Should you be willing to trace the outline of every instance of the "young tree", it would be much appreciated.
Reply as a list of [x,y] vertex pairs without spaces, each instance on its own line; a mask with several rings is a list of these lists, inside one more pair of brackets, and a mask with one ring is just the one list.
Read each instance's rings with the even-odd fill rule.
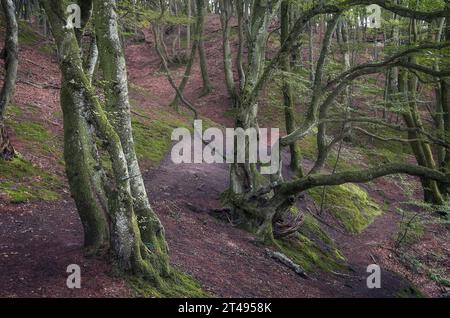
[[[285,111],[285,117],[286,133],[289,134],[293,132],[296,126],[294,113],[295,111],[295,103],[291,85],[289,80],[284,80],[283,87],[283,95]],[[287,40],[291,26],[291,16],[290,11],[292,8],[288,0],[283,0],[281,4],[280,14],[281,32],[280,39],[282,43]],[[303,176],[303,173],[301,165],[301,153],[298,144],[292,143],[290,146],[290,152],[291,160],[290,165],[292,170],[299,176]],[[286,55],[281,63],[281,67],[284,72],[289,73],[291,72],[291,59],[290,55]]]
[[219,0],[220,10],[220,19],[222,28],[223,50],[223,55],[224,69],[225,79],[227,90],[231,99],[233,106],[236,106],[237,98],[237,91],[235,85],[233,69],[232,55],[230,43],[231,23],[232,14],[233,10],[233,4],[232,0]]
[[0,91],[0,159],[10,160],[14,157],[15,151],[10,142],[9,136],[5,126],[5,117],[7,108],[15,89],[18,65],[19,52],[18,47],[18,25],[16,19],[14,2],[11,0],[1,0],[1,4],[5,18],[6,23],[5,46],[0,57],[5,60],[5,76],[3,81],[3,85]]
[[204,35],[205,13],[206,10],[205,5],[205,0],[196,0],[197,16],[197,21],[198,27],[197,34],[199,43],[198,44],[199,57],[200,61],[201,75],[202,73],[203,86],[201,95],[204,96],[210,94],[213,88],[209,78],[207,62],[207,59],[204,46]]

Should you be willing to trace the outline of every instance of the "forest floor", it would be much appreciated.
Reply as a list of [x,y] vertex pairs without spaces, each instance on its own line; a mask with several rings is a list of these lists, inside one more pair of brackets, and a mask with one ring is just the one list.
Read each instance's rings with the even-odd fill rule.
[[[413,271],[402,263],[394,252],[395,239],[401,216],[394,211],[399,203],[405,200],[402,185],[391,178],[385,178],[364,187],[373,200],[385,208],[384,213],[359,235],[349,234],[328,223],[327,229],[347,261],[349,270],[332,273],[320,271],[311,272],[308,279],[304,279],[270,257],[251,234],[233,226],[229,221],[217,218],[212,211],[221,208],[220,194],[228,187],[228,166],[215,164],[173,164],[167,153],[161,153],[156,163],[143,163],[144,177],[150,199],[165,228],[173,266],[197,278],[206,292],[215,296],[234,297],[396,297],[415,293],[413,286],[419,286],[424,296],[438,296],[447,291],[427,276]],[[59,72],[55,57],[46,49],[48,44],[45,40],[21,44],[19,76],[11,119],[13,143],[24,158],[42,171],[26,182],[52,182],[59,198],[43,201],[38,197],[15,204],[0,190],[0,297],[129,297],[135,294],[126,281],[116,276],[105,260],[84,257],[82,249],[83,239],[81,224],[65,183],[42,177],[45,172],[64,179],[61,150],[62,146],[62,117],[59,105]],[[179,120],[189,118],[189,114],[177,115],[167,106],[175,94],[160,69],[160,62],[154,50],[150,37],[147,33],[144,41],[127,43],[126,52],[133,112],[147,121],[170,115]],[[202,82],[198,65],[194,66],[192,75],[186,88],[186,98],[193,102],[203,118],[222,126],[233,127],[229,114],[229,100],[224,83],[219,19],[209,19],[206,30],[206,49],[210,74],[214,89],[213,94],[199,98]],[[442,228],[433,227],[413,248],[426,256],[432,251],[450,254],[450,245]],[[27,131],[28,137],[20,133],[19,119],[26,122],[38,123],[48,131],[52,143],[42,152],[41,141],[48,145],[49,138],[40,141],[38,131]],[[382,267],[382,289],[368,289],[366,285],[366,267],[374,262]],[[82,288],[73,290],[66,287],[66,269],[69,264],[81,265]]]

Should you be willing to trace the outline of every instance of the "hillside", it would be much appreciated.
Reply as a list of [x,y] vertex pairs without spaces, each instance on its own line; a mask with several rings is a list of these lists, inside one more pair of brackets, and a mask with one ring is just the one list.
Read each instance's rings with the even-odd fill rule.
[[[321,210],[322,188],[310,190],[297,205],[298,210],[306,211],[305,221],[299,231],[302,239],[294,251],[290,245],[283,252],[305,268],[309,278],[305,279],[270,256],[254,235],[235,226],[224,214],[221,198],[229,183],[229,166],[217,164],[173,164],[170,158],[170,134],[175,127],[191,127],[192,116],[188,110],[176,111],[169,105],[175,95],[163,72],[150,30],[143,30],[144,39],[127,38],[125,53],[127,61],[134,136],[138,155],[150,201],[165,228],[172,264],[178,269],[192,276],[208,295],[223,297],[413,297],[418,296],[439,297],[448,291],[440,278],[449,277],[450,237],[445,226],[422,218],[407,235],[408,244],[396,245],[405,223],[418,207],[410,203],[423,197],[417,178],[392,176],[359,185],[349,184],[327,188],[324,206]],[[63,121],[59,98],[61,77],[52,41],[36,32],[24,22],[20,27],[20,48],[18,80],[12,106],[8,109],[6,121],[14,146],[21,156],[10,163],[0,165],[0,297],[125,297],[145,295],[145,291],[116,273],[105,259],[87,256],[83,252],[83,229],[68,187],[64,171],[63,146]],[[195,63],[184,95],[198,109],[202,119],[212,126],[233,127],[233,120],[230,114],[230,101],[223,76],[221,25],[219,16],[209,15],[205,27],[205,49],[214,91],[206,97],[200,97],[202,81],[199,63]],[[414,157],[407,153],[397,155],[394,150],[381,147],[374,142],[363,150],[360,144],[347,142],[341,147],[339,166],[363,166],[397,156],[414,163]],[[260,126],[283,120],[283,112],[267,98],[262,102]],[[382,269],[383,289],[370,290],[366,286],[367,264],[378,263]],[[79,264],[82,269],[82,290],[66,289],[67,264]],[[306,139],[302,143],[305,166],[311,166],[316,152],[314,140]],[[286,178],[291,178],[288,154],[283,152]],[[335,150],[325,168],[331,172],[337,154]],[[181,65],[175,70],[179,81],[184,70]],[[4,41],[3,28],[0,33],[0,47]],[[236,53],[237,44],[233,42],[232,49]]]

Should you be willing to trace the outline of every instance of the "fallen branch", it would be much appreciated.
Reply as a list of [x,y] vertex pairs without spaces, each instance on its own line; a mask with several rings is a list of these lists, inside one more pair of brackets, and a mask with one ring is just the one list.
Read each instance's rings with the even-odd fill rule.
[[28,59],[25,59],[23,60],[34,65],[40,68],[45,70],[45,67],[33,61]]
[[154,120],[154,118],[150,118],[150,117],[144,115],[132,110],[130,110],[131,113],[139,117],[149,120]]
[[32,86],[36,88],[43,89],[54,89],[58,90],[62,88],[61,87],[56,85],[44,83],[45,84],[39,84],[33,83],[29,81],[21,79],[18,79],[17,82],[18,82]]
[[275,259],[284,265],[291,269],[296,273],[303,278],[308,278],[308,276],[304,270],[299,265],[295,263],[285,255],[279,252],[274,252],[266,248],[266,252],[271,258]]

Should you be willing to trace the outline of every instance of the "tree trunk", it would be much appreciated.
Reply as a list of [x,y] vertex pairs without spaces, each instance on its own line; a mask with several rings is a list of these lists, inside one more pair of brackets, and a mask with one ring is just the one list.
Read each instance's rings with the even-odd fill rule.
[[[287,214],[293,202],[290,197],[269,202],[267,195],[270,191],[265,190],[271,188],[271,180],[261,175],[256,164],[250,162],[243,163],[232,163],[230,170],[230,180],[229,201],[233,208],[233,216],[236,222],[248,230],[256,233],[265,243],[273,243],[277,230],[275,221],[281,219]],[[264,71],[266,47],[266,43],[268,35],[268,26],[274,14],[278,12],[278,6],[271,7],[262,2],[254,2],[252,10],[253,14],[248,36],[248,65],[244,83],[241,94],[237,97],[235,127],[245,129],[253,128],[259,131],[257,116],[258,108],[257,96],[254,96],[254,90]],[[248,142],[246,142],[246,159],[248,157]],[[275,177],[279,177],[278,173]]]
[[233,107],[235,107],[237,102],[237,93],[234,78],[233,68],[232,55],[230,44],[230,36],[231,28],[230,21],[232,14],[232,4],[231,0],[220,0],[220,9],[221,13],[220,16],[222,29],[223,49],[223,55],[224,67],[225,79],[227,90],[230,96]]
[[[288,80],[284,80],[283,85],[283,95],[285,111],[284,110],[285,116],[286,133],[289,134],[295,130],[295,119],[294,115],[295,109],[295,104],[292,92],[292,87]],[[291,7],[288,0],[283,0],[281,7],[281,44],[286,41],[290,31],[290,11]],[[297,143],[292,143],[290,146],[290,152],[291,160],[290,165],[292,170],[299,176],[303,176],[303,173],[301,165],[301,156],[300,149]],[[287,54],[282,61],[282,70],[287,73],[291,73],[291,63],[290,54]]]
[[[189,20],[189,24],[187,26],[187,49],[188,51],[191,47],[191,25]],[[191,18],[192,14],[191,4],[191,0],[187,0],[187,14],[189,19]]]
[[[192,43],[190,55],[187,63],[183,77],[179,85],[178,90],[182,93],[183,93],[186,86],[190,77],[193,65],[195,61],[195,57],[198,49],[199,41],[198,42],[199,37],[198,36],[199,32],[198,21],[197,21],[195,29],[195,35]],[[180,99],[178,95],[176,95],[174,99],[171,103],[172,106],[177,110],[179,110]],[[191,5],[189,0],[189,3],[188,7],[190,8]],[[162,47],[164,43],[161,40],[161,45]],[[158,32],[159,35],[163,32]],[[190,40],[190,33],[188,37]],[[189,29],[190,31],[190,25],[189,27],[188,31]],[[163,47],[161,48],[164,49]]]
[[200,63],[203,85],[201,96],[205,96],[212,92],[212,85],[210,81],[208,73],[207,60],[205,51],[204,46],[204,37],[203,39],[204,34],[205,14],[205,0],[196,0],[197,6],[197,27],[198,47]]
[[[119,126],[118,121],[111,124],[84,71],[77,40],[74,31],[64,27],[64,20],[60,19],[64,14],[64,7],[60,1],[50,0],[43,0],[42,4],[48,16],[55,40],[62,58],[60,66],[62,74],[62,95],[61,102],[63,107],[66,142],[73,138],[72,144],[87,143],[82,137],[79,121],[92,122],[92,129],[87,135],[95,140],[94,134],[102,141],[111,163],[112,173],[110,181],[111,191],[106,192],[108,203],[105,214],[100,215],[84,215],[96,210],[81,211],[78,205],[80,217],[90,221],[94,218],[100,220],[101,226],[97,226],[97,232],[102,233],[100,227],[109,229],[110,247],[115,263],[119,269],[125,272],[142,276],[159,286],[163,283],[163,278],[169,274],[170,268],[168,262],[167,247],[159,221],[155,215],[155,220],[144,220],[153,225],[158,225],[152,234],[148,231],[144,232],[145,243],[142,239],[137,217],[133,206],[139,206],[140,200],[132,190],[131,180],[141,175],[139,171],[133,170],[139,175],[129,175],[128,145],[122,146],[120,137],[114,127],[124,128]],[[98,17],[95,24],[105,23],[104,28],[96,27],[101,30],[108,30],[105,37],[98,41],[101,56],[105,59],[104,51],[109,43],[113,51],[109,52],[117,58],[116,72],[110,70],[112,76],[118,73],[117,92],[109,92],[116,98],[117,104],[121,102],[120,98],[124,98],[126,93],[123,88],[127,85],[126,78],[122,78],[125,71],[124,64],[120,64],[124,54],[114,49],[120,48],[120,40],[118,36],[116,15],[114,9],[116,5],[115,1],[104,1],[95,3]],[[92,173],[84,162],[79,163],[80,171],[76,171],[73,160],[67,160],[66,165],[69,172],[73,172],[72,177],[68,172],[68,177],[75,183],[76,187],[71,186],[71,190],[84,186],[73,194],[77,203],[92,203],[97,201],[89,201],[95,194],[87,187],[87,183],[76,182],[80,173],[88,179],[85,175]],[[129,120],[129,114],[124,111],[122,115],[128,117],[123,120],[126,124]],[[65,152],[65,158],[69,159],[71,154],[66,147]],[[86,198],[80,197],[81,190],[88,194]],[[92,222],[88,225],[94,227],[96,223]],[[80,116],[79,112],[88,112]],[[102,170],[102,165],[96,168]]]
[[[106,103],[106,109],[109,119],[120,138],[127,163],[128,173],[130,176],[131,193],[133,198],[133,207],[137,217],[142,239],[146,246],[151,246],[152,253],[158,254],[163,258],[167,258],[167,246],[164,237],[164,230],[162,225],[150,205],[139,166],[135,150],[131,124],[130,105],[128,95],[128,84],[125,59],[119,38],[117,21],[117,17],[114,9],[115,1],[111,0],[94,2],[94,17],[96,34],[101,34],[97,40],[100,54],[100,64],[105,81]],[[168,259],[165,259],[166,264],[168,269]]]
[[4,120],[7,107],[14,93],[16,82],[19,52],[18,49],[18,25],[16,20],[14,4],[12,0],[1,0],[1,4],[5,15],[6,25],[5,45],[4,52],[5,68],[5,76],[3,86],[0,92],[0,159],[10,160],[14,157],[15,153],[13,146],[11,145],[8,133],[6,129]]

